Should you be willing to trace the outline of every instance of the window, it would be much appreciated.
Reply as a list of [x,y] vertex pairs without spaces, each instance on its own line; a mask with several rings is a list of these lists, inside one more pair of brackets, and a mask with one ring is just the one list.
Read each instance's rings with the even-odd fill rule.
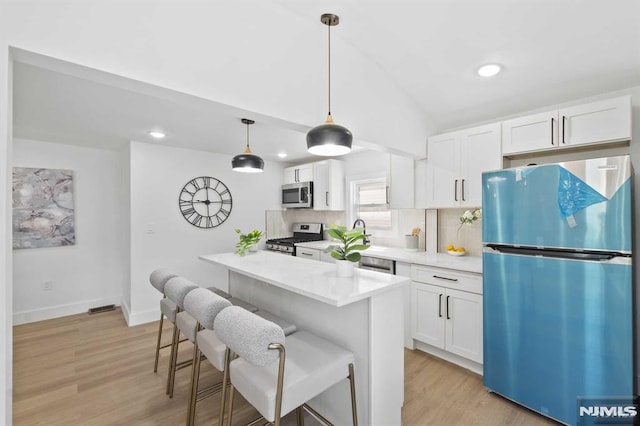
[[387,187],[385,178],[372,179],[352,181],[354,198],[353,214],[354,218],[359,218],[365,221],[367,229],[392,230],[392,217],[387,198]]

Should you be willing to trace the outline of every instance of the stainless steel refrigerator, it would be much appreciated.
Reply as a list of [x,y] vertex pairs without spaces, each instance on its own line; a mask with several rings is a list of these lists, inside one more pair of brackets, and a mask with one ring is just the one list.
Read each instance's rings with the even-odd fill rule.
[[[629,405],[634,392],[634,294],[632,280],[632,174],[629,156],[614,157],[508,169],[483,174],[483,224],[484,385],[487,389],[551,418],[567,424],[591,424],[604,418],[601,414],[613,414],[617,421],[628,421],[633,410]],[[602,411],[603,406],[614,408]]]

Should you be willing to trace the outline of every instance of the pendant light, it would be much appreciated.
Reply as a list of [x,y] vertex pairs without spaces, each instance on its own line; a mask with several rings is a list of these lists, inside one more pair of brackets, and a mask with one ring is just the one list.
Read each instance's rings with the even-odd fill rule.
[[323,14],[320,21],[328,27],[328,114],[325,123],[317,126],[310,130],[307,134],[307,142],[308,152],[315,155],[326,156],[334,156],[348,154],[351,150],[353,136],[347,128],[334,123],[331,113],[331,37],[330,33],[331,27],[339,24],[339,16],[332,14]]
[[264,163],[263,159],[256,155],[252,154],[249,143],[249,126],[255,123],[256,121],[244,118],[240,120],[247,126],[247,144],[243,154],[236,155],[232,160],[232,169],[233,171],[249,173],[256,173],[263,172],[264,167]]

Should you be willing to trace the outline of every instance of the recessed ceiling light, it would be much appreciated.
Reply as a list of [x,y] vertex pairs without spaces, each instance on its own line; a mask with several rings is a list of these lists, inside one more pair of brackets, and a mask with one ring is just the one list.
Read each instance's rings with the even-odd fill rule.
[[478,75],[484,77],[491,77],[497,75],[501,70],[501,66],[497,64],[486,64],[488,65],[481,66],[477,71]]
[[283,152],[279,153],[276,155],[280,158],[286,158],[287,156],[287,154]]
[[165,137],[166,136],[165,133],[164,133],[160,131],[149,131],[148,134],[153,137],[157,139],[160,139]]

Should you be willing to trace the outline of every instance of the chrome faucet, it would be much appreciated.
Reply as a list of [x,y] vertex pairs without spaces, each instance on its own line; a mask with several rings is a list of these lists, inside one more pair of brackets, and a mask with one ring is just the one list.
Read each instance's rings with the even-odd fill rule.
[[366,225],[363,219],[357,218],[352,227],[354,230],[358,224],[361,223],[363,228],[363,231],[365,235],[362,241],[363,245],[364,243],[365,245],[370,244],[370,241],[366,235]]

